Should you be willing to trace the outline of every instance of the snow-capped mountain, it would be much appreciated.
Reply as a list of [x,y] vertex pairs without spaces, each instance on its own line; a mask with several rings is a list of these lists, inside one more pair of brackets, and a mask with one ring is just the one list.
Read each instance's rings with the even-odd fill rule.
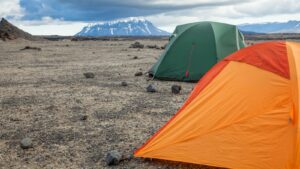
[[106,22],[94,23],[84,27],[80,32],[75,35],[76,36],[160,36],[169,35],[169,33],[165,31],[161,30],[156,27],[150,22],[148,20],[136,18],[129,18],[127,19],[110,21]]
[[300,21],[289,21],[287,22],[274,22],[266,23],[248,24],[243,24],[238,26],[240,30],[249,32],[266,33],[300,33]]

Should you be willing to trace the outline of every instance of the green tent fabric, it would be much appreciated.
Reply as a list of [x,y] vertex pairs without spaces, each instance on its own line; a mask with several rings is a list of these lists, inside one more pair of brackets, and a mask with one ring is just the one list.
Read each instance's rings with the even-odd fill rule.
[[197,81],[215,64],[231,53],[233,53],[241,48],[245,47],[243,36],[236,26],[222,23],[212,22],[196,22],[177,26],[174,32],[170,37],[170,41],[164,52],[150,70],[149,74],[158,79],[168,80],[189,81]]

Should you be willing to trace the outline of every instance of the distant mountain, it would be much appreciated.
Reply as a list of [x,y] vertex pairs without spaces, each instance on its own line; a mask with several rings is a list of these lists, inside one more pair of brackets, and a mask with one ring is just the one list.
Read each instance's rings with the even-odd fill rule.
[[98,23],[90,24],[86,26],[78,33],[74,36],[165,36],[171,34],[167,32],[157,28],[149,21],[144,19],[130,18],[128,19],[111,21]]
[[264,33],[300,33],[300,21],[289,21],[287,22],[274,22],[266,23],[248,24],[243,24],[238,26],[241,31],[249,32]]
[[244,31],[240,30],[242,34],[247,35],[253,35],[262,34],[266,34],[264,33],[260,33],[248,31]]

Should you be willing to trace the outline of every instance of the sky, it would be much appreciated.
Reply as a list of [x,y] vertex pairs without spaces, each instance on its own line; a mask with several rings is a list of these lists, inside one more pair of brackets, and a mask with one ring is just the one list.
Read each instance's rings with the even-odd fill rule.
[[192,22],[201,21],[215,21],[233,24],[255,23],[268,22],[284,22],[290,20],[300,20],[300,0],[0,0],[0,16],[5,18],[22,29],[34,35],[73,35],[80,31],[83,27],[89,23],[104,21],[121,19],[129,17],[135,17],[144,18],[150,21],[158,27],[169,32],[173,31],[176,25]]

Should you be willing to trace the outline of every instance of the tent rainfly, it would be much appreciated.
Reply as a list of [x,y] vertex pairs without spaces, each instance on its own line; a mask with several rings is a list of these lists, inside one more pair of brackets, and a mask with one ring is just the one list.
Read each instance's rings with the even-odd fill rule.
[[283,42],[269,42],[257,44],[240,50],[227,57],[214,66],[197,84],[187,100],[178,112],[157,132],[141,147],[134,153],[135,157],[152,158],[229,168],[240,169],[300,169],[300,106],[300,44],[295,42]]
[[170,41],[165,50],[158,60],[156,64],[153,65],[149,72],[150,76],[158,79],[184,81],[197,81],[214,65],[225,57],[245,46],[243,36],[236,26],[232,25],[214,22],[196,22],[177,26],[174,32],[170,38]]

